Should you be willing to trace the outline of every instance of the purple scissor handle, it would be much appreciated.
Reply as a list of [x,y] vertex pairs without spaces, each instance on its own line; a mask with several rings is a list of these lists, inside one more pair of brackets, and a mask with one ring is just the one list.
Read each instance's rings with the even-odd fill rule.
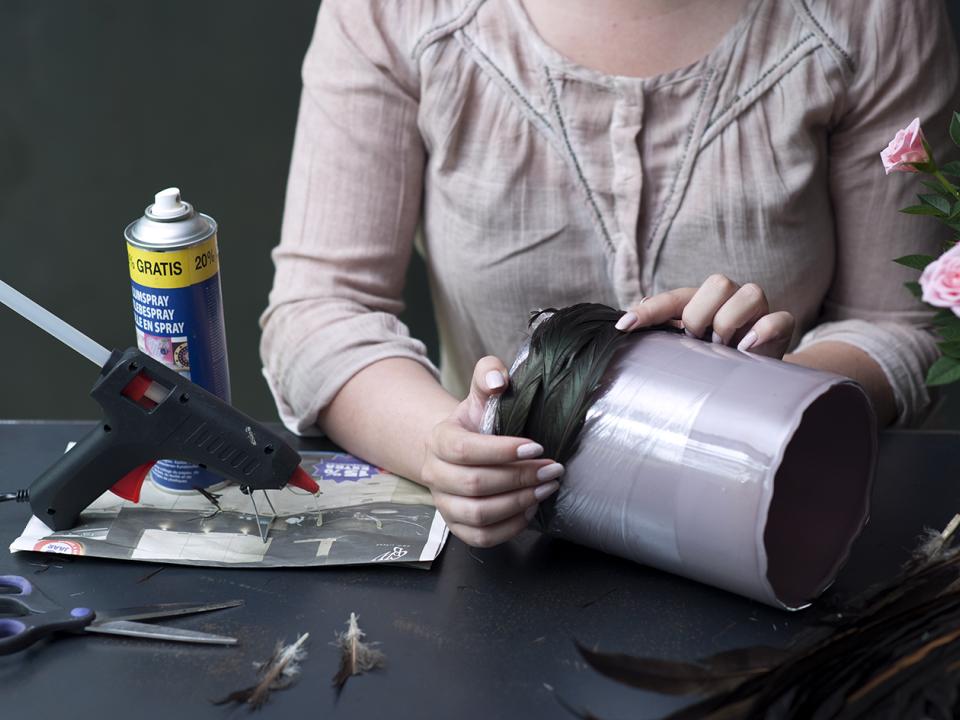
[[58,605],[44,595],[24,577],[15,575],[2,575],[0,579],[0,617],[0,639],[0,655],[12,653],[23,649],[54,632],[81,630],[95,620],[96,614],[92,609],[79,607],[68,610]]
[[168,626],[144,623],[137,621],[161,618],[169,618],[240,606],[243,600],[231,600],[202,603],[181,602],[163,603],[95,612],[88,608],[73,608],[69,610],[53,602],[23,577],[14,575],[0,576],[0,655],[15,652],[25,648],[52,633],[62,631],[116,635],[166,641],[222,645],[235,645],[238,638]]

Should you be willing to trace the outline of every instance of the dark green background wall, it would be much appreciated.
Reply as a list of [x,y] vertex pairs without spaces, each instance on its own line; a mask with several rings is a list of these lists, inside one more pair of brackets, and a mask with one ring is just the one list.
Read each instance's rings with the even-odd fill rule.
[[[268,253],[278,240],[284,189],[300,88],[299,67],[311,34],[319,0],[167,0],[163,3],[138,0],[0,0],[0,276],[107,346],[126,346],[135,342],[122,232],[126,224],[140,215],[156,190],[178,184],[188,200],[219,220],[227,329],[235,405],[261,418],[275,418],[275,410],[259,371],[257,318],[264,307],[273,272]],[[0,418],[91,418],[100,414],[87,393],[97,373],[92,365],[0,307],[0,349],[4,373],[0,378]],[[436,352],[436,340],[422,266],[415,258],[408,287],[407,324]],[[960,24],[960,1],[947,0],[956,26]]]
[[[257,318],[265,306],[272,276],[269,252],[278,240],[286,178],[300,89],[300,65],[312,32],[319,0],[167,0],[163,3],[126,0],[0,0],[0,277],[108,346],[125,346],[135,343],[123,231],[126,224],[140,215],[156,190],[178,184],[187,199],[219,221],[224,298],[234,403],[260,418],[275,418],[273,404],[260,373]],[[0,380],[0,418],[92,418],[100,413],[87,394],[97,374],[94,366],[0,307],[0,343],[4,373]],[[412,282],[408,321],[420,336],[436,344],[424,281]],[[421,265],[411,271],[422,281]]]

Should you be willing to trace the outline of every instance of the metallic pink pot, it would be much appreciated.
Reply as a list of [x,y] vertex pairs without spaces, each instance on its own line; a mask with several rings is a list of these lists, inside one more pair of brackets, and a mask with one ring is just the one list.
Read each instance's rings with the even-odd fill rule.
[[774,606],[790,609],[803,608],[831,584],[868,517],[869,499],[876,458],[876,421],[869,399],[859,385],[842,376],[806,368],[663,331],[637,333],[637,339],[619,351],[608,368],[603,385],[587,415],[578,451],[567,463],[559,492],[539,513],[544,532],[735,592]]

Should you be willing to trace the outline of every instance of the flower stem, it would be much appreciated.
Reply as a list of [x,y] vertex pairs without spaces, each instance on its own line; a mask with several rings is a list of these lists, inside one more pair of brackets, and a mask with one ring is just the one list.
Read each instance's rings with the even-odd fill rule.
[[956,198],[960,201],[960,191],[949,181],[946,178],[938,168],[931,173],[940,182],[942,186]]

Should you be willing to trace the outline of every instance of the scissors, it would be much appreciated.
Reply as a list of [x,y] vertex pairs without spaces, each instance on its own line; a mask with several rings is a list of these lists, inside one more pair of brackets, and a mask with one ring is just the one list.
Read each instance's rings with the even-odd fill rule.
[[67,609],[53,602],[24,577],[15,575],[0,576],[0,617],[0,645],[0,655],[12,653],[23,649],[53,633],[60,632],[86,632],[119,635],[149,639],[209,644],[233,645],[237,643],[237,638],[165,626],[148,624],[136,621],[185,615],[242,605],[242,599],[205,604],[187,603],[169,603],[102,611],[81,607]]

